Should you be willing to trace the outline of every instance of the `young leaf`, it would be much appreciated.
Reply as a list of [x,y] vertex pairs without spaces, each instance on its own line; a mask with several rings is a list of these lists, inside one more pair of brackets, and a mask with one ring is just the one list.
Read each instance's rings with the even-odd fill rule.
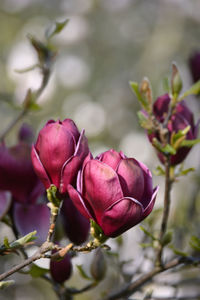
[[37,231],[33,231],[19,239],[11,243],[10,242],[10,247],[11,249],[15,248],[19,248],[19,247],[23,246],[28,243],[31,242],[36,239],[36,236],[35,236],[37,233]]
[[9,280],[7,281],[1,281],[0,284],[0,289],[2,289],[6,288],[15,283],[15,281],[13,280]]
[[183,147],[191,147],[199,143],[200,143],[200,139],[195,139],[193,140],[185,140],[181,142],[180,146]]
[[145,115],[142,111],[138,111],[137,114],[139,121],[141,127],[145,129],[150,130],[152,129],[152,124],[151,120],[147,117],[149,116],[145,116]]
[[157,176],[164,176],[165,175],[165,171],[164,170],[161,166],[157,166],[155,170],[153,170],[153,174]]
[[140,92],[138,83],[136,82],[131,82],[133,81],[129,82],[130,85],[136,96],[138,100],[144,108],[145,110],[147,107],[147,103],[146,101],[142,96]]
[[29,272],[30,275],[34,278],[40,277],[47,273],[48,271],[49,273],[49,270],[44,268],[42,268],[34,264],[33,264],[30,269]]
[[161,245],[164,246],[165,246],[171,242],[173,237],[173,235],[172,231],[170,231],[166,233],[161,241]]
[[157,238],[152,235],[147,229],[142,226],[140,226],[140,229],[148,236],[153,240],[157,240]]
[[172,245],[170,245],[170,249],[174,252],[174,254],[185,257],[189,256],[188,255],[187,253],[180,250],[176,248]]
[[174,155],[176,154],[176,150],[169,144],[168,144],[163,147],[161,143],[155,138],[153,138],[152,143],[157,150],[167,155],[167,154]]
[[180,92],[182,88],[182,80],[178,69],[175,63],[172,64],[172,69],[171,86],[172,94],[176,97]]
[[181,101],[185,98],[190,95],[198,95],[200,92],[200,80],[198,81],[190,88],[185,92],[183,94],[179,99],[179,101]]
[[87,280],[93,280],[93,278],[92,278],[86,274],[87,273],[83,270],[83,266],[81,265],[76,265],[77,268],[82,278],[86,279]]
[[45,36],[47,40],[48,40],[54,36],[54,35],[58,34],[62,31],[69,21],[69,19],[67,19],[61,22],[56,21],[58,22],[56,22],[48,28],[47,29],[45,33]]
[[190,246],[194,249],[198,251],[200,251],[200,238],[196,237],[197,236],[192,236],[190,242]]

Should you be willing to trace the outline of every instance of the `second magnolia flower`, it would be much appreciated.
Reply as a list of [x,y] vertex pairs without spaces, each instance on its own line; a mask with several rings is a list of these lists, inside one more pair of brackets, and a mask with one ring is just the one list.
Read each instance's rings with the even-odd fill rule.
[[102,229],[105,235],[111,237],[116,237],[137,224],[150,214],[154,205],[155,199],[157,194],[158,188],[153,189],[152,182],[152,177],[148,168],[143,164],[132,158],[128,158],[121,152],[119,153],[113,150],[110,150],[103,153],[95,159],[91,159],[89,156],[85,159],[82,170],[79,173],[77,179],[77,189],[76,191],[72,185],[68,185],[68,192],[72,200],[81,213],[88,219],[93,219]]

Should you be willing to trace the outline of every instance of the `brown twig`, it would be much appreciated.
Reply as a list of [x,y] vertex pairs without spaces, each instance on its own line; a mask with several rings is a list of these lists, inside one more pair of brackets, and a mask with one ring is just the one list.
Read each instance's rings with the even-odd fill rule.
[[170,178],[170,156],[168,156],[167,158],[166,156],[165,169],[165,184],[164,203],[164,208],[161,225],[160,231],[159,238],[160,243],[159,246],[156,259],[156,263],[157,265],[161,265],[162,263],[162,256],[163,248],[162,241],[167,229],[168,220],[170,209],[170,201],[171,203],[170,195],[172,184],[172,182]]
[[167,270],[174,268],[183,264],[200,264],[200,258],[196,259],[195,259],[191,257],[182,257],[174,259],[162,266],[155,266],[155,268],[151,271],[150,272],[143,275],[139,278],[131,283],[130,283],[123,287],[119,290],[112,293],[104,298],[102,299],[105,300],[115,300],[124,299],[124,297],[127,297],[132,294],[136,291],[146,283],[150,281],[154,278],[154,276]]

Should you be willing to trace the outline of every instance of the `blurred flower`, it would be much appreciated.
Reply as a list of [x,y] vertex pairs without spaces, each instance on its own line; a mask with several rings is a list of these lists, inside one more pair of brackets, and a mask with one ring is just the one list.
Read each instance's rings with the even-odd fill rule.
[[77,245],[81,244],[87,240],[89,232],[90,226],[90,222],[83,216],[80,213],[74,205],[71,199],[68,196],[68,198],[64,200],[62,206],[61,210],[61,214],[63,222],[65,232],[70,241]]
[[[72,265],[70,255],[67,253],[62,260],[58,261],[51,259],[50,264],[50,272],[52,277],[54,281],[58,283],[62,283],[68,279],[69,279],[72,273]],[[53,254],[57,251],[53,250],[52,253]]]
[[31,158],[31,147],[24,141],[21,133],[19,133],[21,141],[19,141],[17,145],[7,148],[4,143],[0,145],[0,189],[7,190],[11,192],[15,200],[22,203],[28,202],[30,203],[34,202],[37,197],[41,192],[42,187],[40,182],[33,169]]
[[9,209],[11,204],[11,193],[10,193],[6,191],[0,191],[0,220],[2,219]]
[[73,182],[82,163],[89,151],[88,147],[88,143],[83,130],[80,134],[74,122],[70,119],[66,119],[63,121],[56,121],[50,120],[39,133],[36,143],[32,148],[32,160],[36,173],[39,177],[43,183],[46,189],[48,189],[52,183],[58,188],[61,194],[66,193],[68,184]]
[[[176,106],[173,113],[168,122],[169,139],[174,131],[175,134],[180,130],[184,129],[188,126],[190,126],[190,130],[188,132],[186,136],[186,140],[193,140],[197,138],[199,122],[194,126],[194,119],[193,114],[190,110],[186,105],[184,101],[180,101]],[[167,116],[170,102],[170,98],[168,94],[164,94],[157,99],[154,104],[153,109],[154,114],[156,118],[160,123],[164,122]],[[180,163],[185,159],[191,148],[187,147],[180,147],[175,155],[171,155],[171,165],[176,165]],[[154,132],[148,135],[150,142],[155,137],[160,141],[159,133]],[[158,156],[162,163],[164,163],[165,159],[164,155],[160,152],[158,152]]]
[[70,185],[68,185],[68,192],[73,202],[82,214],[89,219],[93,219],[102,229],[105,235],[112,237],[116,237],[140,222],[152,211],[154,204],[158,188],[152,189],[152,177],[150,172],[146,166],[132,158],[128,158],[121,152],[119,153],[113,150],[109,150],[101,154],[95,159],[91,159],[88,155],[84,162],[83,170],[79,172],[77,180],[77,191]]
[[32,128],[27,124],[25,122],[21,127],[18,134],[18,140],[22,142],[24,142],[28,144],[31,144],[33,142],[34,136]]
[[200,51],[197,51],[193,53],[189,59],[189,65],[192,77],[194,82],[198,81],[199,79],[200,81]]

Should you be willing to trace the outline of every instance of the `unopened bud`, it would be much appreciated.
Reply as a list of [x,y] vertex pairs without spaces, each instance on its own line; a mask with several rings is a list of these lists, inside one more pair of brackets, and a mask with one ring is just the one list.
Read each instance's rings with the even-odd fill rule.
[[106,271],[106,261],[105,257],[101,248],[98,248],[96,252],[95,253],[91,266],[91,269],[90,267],[91,274],[96,281],[100,281],[105,277]]

